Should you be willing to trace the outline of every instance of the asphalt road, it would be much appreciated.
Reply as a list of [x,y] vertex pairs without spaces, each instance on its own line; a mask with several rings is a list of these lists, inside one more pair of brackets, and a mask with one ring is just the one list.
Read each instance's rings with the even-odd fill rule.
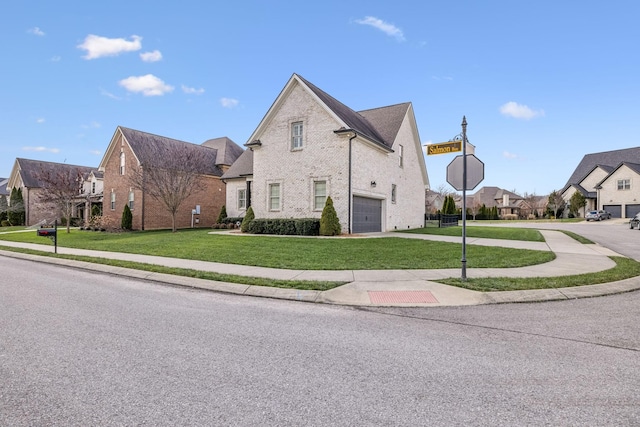
[[551,303],[424,309],[385,309],[367,310],[221,294],[173,287],[0,257],[0,426],[101,426],[142,425],[165,426],[190,425],[217,426],[385,426],[520,425],[623,426],[640,425],[640,292],[601,298]]

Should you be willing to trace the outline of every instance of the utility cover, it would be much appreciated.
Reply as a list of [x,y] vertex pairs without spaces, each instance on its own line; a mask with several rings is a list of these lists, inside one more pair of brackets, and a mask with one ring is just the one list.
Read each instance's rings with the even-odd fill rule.
[[466,188],[463,188],[463,179],[464,159],[462,155],[456,156],[447,167],[446,181],[458,191],[469,190],[473,190],[484,178],[484,163],[478,159],[474,154],[467,154],[467,173]]

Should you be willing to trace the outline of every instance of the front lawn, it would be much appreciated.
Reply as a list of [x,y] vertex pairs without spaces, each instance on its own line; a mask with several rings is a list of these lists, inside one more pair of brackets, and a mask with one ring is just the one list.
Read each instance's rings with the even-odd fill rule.
[[[153,255],[226,263],[277,268],[309,270],[330,270],[419,269],[460,268],[461,244],[391,237],[387,238],[312,238],[210,234],[208,228],[174,232],[166,231],[153,231],[122,233],[110,233],[74,230],[69,234],[59,229],[58,246],[65,247]],[[552,252],[467,245],[467,268],[505,268],[539,264],[550,261],[556,257]],[[34,233],[1,234],[0,239],[48,245],[53,245],[49,239],[38,236]]]
[[[528,241],[543,242],[544,239],[542,235],[537,229],[527,228],[501,227],[473,226],[466,226],[466,237]],[[462,226],[453,226],[440,228],[434,227],[430,227],[400,231],[404,233],[452,236],[462,236]]]

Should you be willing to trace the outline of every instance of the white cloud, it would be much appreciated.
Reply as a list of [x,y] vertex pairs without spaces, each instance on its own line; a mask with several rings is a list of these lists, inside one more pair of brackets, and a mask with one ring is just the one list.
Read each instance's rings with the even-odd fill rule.
[[100,123],[96,121],[93,121],[88,124],[82,125],[81,127],[85,129],[94,129],[102,127]]
[[28,33],[33,34],[39,36],[44,36],[45,34],[39,27],[35,27],[28,30]]
[[117,100],[121,100],[121,98],[107,91],[102,88],[100,88],[100,91],[101,95]]
[[44,123],[45,121],[45,119],[43,118],[39,118],[35,121],[39,124]]
[[518,158],[518,155],[513,153],[507,152],[509,151],[504,151],[503,153],[503,157],[510,159],[513,159]]
[[59,149],[55,148],[49,148],[42,146],[34,147],[28,146],[22,147],[23,152],[24,151],[41,152],[59,153],[60,151]]
[[119,84],[127,90],[136,93],[141,93],[145,96],[160,96],[173,91],[174,87],[166,84],[166,83],[157,77],[151,74],[148,74],[143,76],[132,76],[120,81]]
[[529,120],[533,118],[546,115],[545,114],[544,110],[534,110],[527,106],[516,103],[517,102],[510,101],[500,107],[500,111],[503,115],[508,116],[519,119]]
[[140,54],[140,58],[145,62],[156,62],[162,60],[162,54],[159,50],[155,50],[151,52],[145,52]]
[[99,150],[90,150],[89,153],[93,155],[100,156],[98,155],[102,155],[102,152]]
[[239,100],[231,98],[222,98],[221,97],[220,102],[223,107],[231,109],[239,105]]
[[142,37],[135,35],[131,35],[131,42],[122,38],[108,38],[90,34],[85,39],[83,43],[77,46],[80,50],[84,50],[88,53],[83,58],[88,60],[108,56],[116,56],[124,52],[136,51],[141,49],[141,43]]
[[399,41],[406,41],[402,30],[394,25],[387,23],[380,19],[372,16],[368,16],[363,19],[359,19],[354,22],[363,25],[368,25],[373,27],[381,31],[390,36],[395,38]]
[[184,93],[188,94],[192,94],[199,95],[203,94],[205,91],[203,88],[196,89],[196,88],[189,87],[185,85],[181,85],[181,87]]

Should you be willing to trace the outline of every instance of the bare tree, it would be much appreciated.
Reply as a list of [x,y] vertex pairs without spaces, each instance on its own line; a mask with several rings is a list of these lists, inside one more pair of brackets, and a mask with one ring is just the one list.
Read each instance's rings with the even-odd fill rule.
[[565,201],[560,192],[555,190],[549,195],[548,202],[548,207],[553,210],[553,213],[556,218],[561,215],[564,210],[565,205]]
[[145,161],[133,169],[129,179],[132,186],[161,203],[172,218],[172,231],[176,233],[176,216],[182,204],[192,195],[204,189],[203,175],[210,174],[215,165],[215,150],[198,146],[190,147],[186,145],[150,145],[145,148]]
[[66,221],[66,232],[70,233],[71,219],[74,201],[80,197],[84,180],[84,170],[78,167],[62,165],[57,165],[53,167],[43,167],[34,174],[40,183],[41,187],[44,191],[38,196],[41,201],[53,203],[59,209]]
[[539,200],[540,198],[535,193],[529,193],[525,192],[523,196],[523,200],[524,202],[521,211],[524,217],[527,218],[531,215],[534,215],[538,208]]

